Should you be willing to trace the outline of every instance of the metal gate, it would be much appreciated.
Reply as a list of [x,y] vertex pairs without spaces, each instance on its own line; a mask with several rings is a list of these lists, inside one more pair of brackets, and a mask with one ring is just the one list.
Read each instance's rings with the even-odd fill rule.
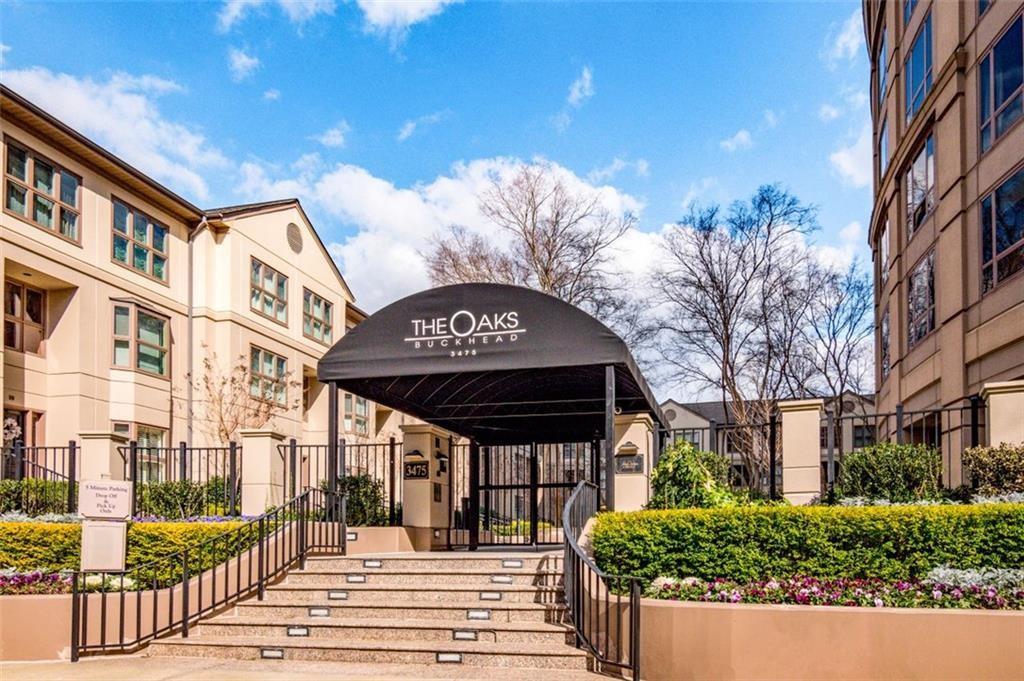
[[452,446],[450,487],[452,514],[448,537],[450,546],[526,546],[563,543],[561,512],[575,485],[582,479],[598,480],[599,443],[578,443],[538,443],[493,446],[457,445]]

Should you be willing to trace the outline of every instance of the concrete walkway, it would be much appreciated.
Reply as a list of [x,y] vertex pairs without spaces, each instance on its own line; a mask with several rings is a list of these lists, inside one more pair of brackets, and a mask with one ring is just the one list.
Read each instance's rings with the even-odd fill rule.
[[208,658],[167,658],[134,655],[85,658],[78,663],[50,662],[0,663],[0,678],[4,681],[46,681],[55,680],[110,681],[116,679],[135,681],[170,681],[184,679],[200,681],[252,681],[259,680],[282,681],[301,678],[305,681],[336,679],[367,681],[379,681],[391,679],[448,679],[490,681],[522,681],[524,675],[541,674],[545,681],[595,681],[607,677],[583,671],[478,668],[455,665],[403,665],[324,662],[268,661],[251,662]]

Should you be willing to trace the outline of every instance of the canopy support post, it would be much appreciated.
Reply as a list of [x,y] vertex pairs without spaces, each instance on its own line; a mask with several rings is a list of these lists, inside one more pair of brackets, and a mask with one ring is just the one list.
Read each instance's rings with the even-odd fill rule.
[[469,480],[469,500],[467,514],[469,550],[474,551],[478,550],[480,523],[480,459],[481,453],[479,445],[476,439],[470,439],[469,446],[468,474]]
[[328,392],[328,427],[327,438],[328,442],[327,461],[329,508],[333,510],[335,506],[334,501],[338,483],[339,437],[338,411],[339,403],[339,391],[337,383],[332,381],[329,385]]
[[603,448],[605,487],[605,508],[614,509],[615,502],[614,447],[614,428],[616,392],[615,387],[615,368],[612,364],[605,367],[605,418]]

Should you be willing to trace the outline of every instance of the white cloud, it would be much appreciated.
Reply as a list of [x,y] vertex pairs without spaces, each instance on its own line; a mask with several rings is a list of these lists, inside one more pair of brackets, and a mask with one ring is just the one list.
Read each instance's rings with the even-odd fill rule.
[[690,184],[681,202],[682,209],[688,209],[692,203],[701,201],[713,190],[718,188],[719,184],[717,178],[713,177],[705,177],[698,181]]
[[772,108],[764,111],[764,122],[763,127],[766,129],[774,129],[778,124],[779,120],[779,116]]
[[200,200],[207,199],[209,191],[200,171],[230,167],[228,159],[199,132],[183,124],[166,119],[157,106],[158,97],[185,91],[178,83],[152,75],[135,76],[117,71],[104,81],[52,72],[42,67],[4,71],[5,84],[140,169],[173,188]]
[[[277,0],[276,4],[283,12],[289,21],[300,26],[320,14],[333,14],[337,4],[335,0]],[[251,11],[269,3],[265,0],[225,0],[217,16],[218,31],[227,32],[251,13]]]
[[402,43],[413,25],[427,20],[443,12],[448,5],[455,4],[462,0],[357,0],[357,4],[364,14],[364,28],[367,32],[386,37],[390,40],[393,49]]
[[[479,213],[478,198],[495,177],[510,177],[521,162],[513,158],[497,157],[454,163],[449,172],[429,182],[400,187],[356,165],[338,164],[327,168],[307,159],[278,178],[279,170],[250,162],[243,164],[242,193],[253,199],[265,199],[281,196],[298,196],[320,213],[356,229],[356,233],[328,247],[357,296],[362,307],[373,310],[400,297],[428,287],[429,279],[421,254],[427,248],[431,236],[453,224],[461,225],[499,243],[505,237]],[[638,200],[610,186],[596,187],[567,169],[544,159],[534,159],[533,163],[547,164],[571,189],[596,192],[609,210],[639,212],[644,208]]]
[[840,109],[828,103],[823,103],[819,109],[818,114],[818,118],[824,122],[830,122],[840,117],[841,113],[842,113]]
[[587,180],[592,183],[603,183],[612,179],[624,170],[632,170],[636,177],[645,178],[649,176],[649,162],[645,159],[640,158],[633,161],[619,157],[615,157],[612,162],[605,166],[591,170],[587,175]]
[[844,184],[857,188],[863,188],[869,186],[872,180],[872,152],[871,145],[872,139],[870,123],[865,123],[856,137],[851,143],[836,150],[829,157],[832,167],[839,175]]
[[594,92],[592,72],[589,66],[585,66],[580,75],[570,86],[566,104],[574,108],[578,108],[587,100],[593,96]]
[[449,110],[442,110],[423,116],[405,121],[400,128],[396,138],[398,142],[403,142],[417,132],[417,130],[421,131],[426,128],[438,124],[452,114]]
[[351,127],[345,120],[341,120],[334,126],[320,134],[312,138],[321,144],[327,147],[340,148],[345,146],[347,136],[351,131]]
[[280,99],[281,95],[280,91],[276,89],[267,89],[263,94],[263,99],[267,101],[276,101]]
[[857,7],[842,25],[837,34],[831,30],[827,40],[826,61],[830,67],[834,68],[841,62],[854,60],[862,51],[864,47],[864,33],[861,9]]
[[260,60],[256,57],[249,54],[243,49],[231,47],[228,52],[228,61],[229,69],[232,78],[235,82],[239,82],[251,76],[260,64]]
[[837,271],[843,271],[847,270],[865,247],[863,237],[864,229],[859,221],[852,221],[838,231],[839,243],[834,245],[830,244],[815,244],[810,246],[810,250],[821,264]]
[[722,149],[731,153],[740,150],[749,149],[753,144],[750,132],[746,129],[741,129],[731,137],[721,140],[719,144]]

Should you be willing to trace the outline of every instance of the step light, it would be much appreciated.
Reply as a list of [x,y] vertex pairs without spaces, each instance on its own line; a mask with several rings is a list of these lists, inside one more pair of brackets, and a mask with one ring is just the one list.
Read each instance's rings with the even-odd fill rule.
[[378,559],[367,559],[363,561],[363,568],[382,568],[382,561]]
[[502,592],[484,591],[479,594],[480,600],[485,601],[502,601]]
[[348,600],[348,592],[343,590],[328,590],[328,600]]
[[502,559],[502,568],[523,568],[523,559]]
[[309,637],[309,627],[305,626],[288,626],[287,631],[287,636],[292,637]]
[[330,608],[326,607],[308,607],[308,617],[330,617]]
[[360,574],[351,574],[346,576],[346,582],[351,583],[366,583],[367,580],[366,575]]
[[461,664],[463,660],[461,653],[439,653],[436,654],[436,659],[437,663],[450,663]]
[[358,541],[358,532],[352,531],[350,531],[346,533],[346,540],[349,541]]
[[467,611],[467,620],[491,620],[491,611],[487,609],[471,609]]
[[284,650],[280,648],[261,648],[260,653],[260,657],[263,659],[284,659]]
[[513,577],[510,575],[500,575],[496,574],[490,576],[490,582],[497,584],[513,584]]
[[453,630],[453,640],[460,641],[477,641],[477,632],[473,630]]

